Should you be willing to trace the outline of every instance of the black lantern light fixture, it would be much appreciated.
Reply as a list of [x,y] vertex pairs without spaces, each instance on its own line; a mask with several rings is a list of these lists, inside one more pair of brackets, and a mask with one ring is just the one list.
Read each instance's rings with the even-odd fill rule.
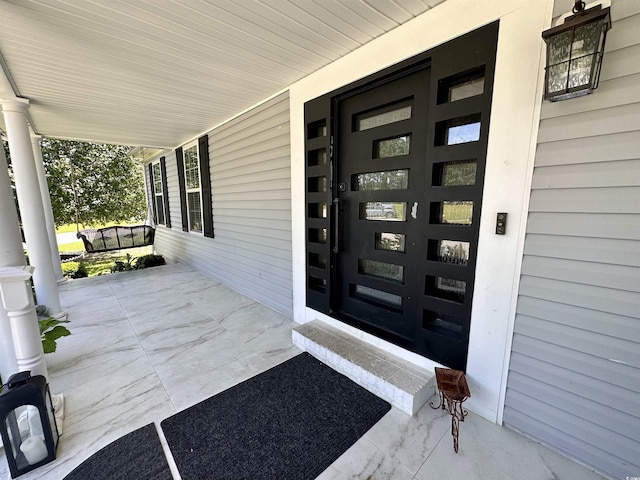
[[29,371],[12,375],[0,394],[0,432],[12,479],[52,461],[56,458],[56,450],[59,436],[55,420],[55,414],[48,385],[45,377],[41,375],[31,376]]
[[598,87],[606,36],[608,31],[611,27],[610,8],[604,8],[600,5],[587,9],[584,1],[576,0],[572,11],[573,15],[567,17],[564,23],[543,32],[542,36],[547,46],[547,61],[545,77],[545,91],[544,98],[551,101],[556,101],[568,99],[588,94]]

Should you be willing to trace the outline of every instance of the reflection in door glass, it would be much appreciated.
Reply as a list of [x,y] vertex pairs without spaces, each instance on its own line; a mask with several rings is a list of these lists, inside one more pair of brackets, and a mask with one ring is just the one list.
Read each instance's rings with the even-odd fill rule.
[[412,108],[410,104],[390,110],[386,107],[370,112],[363,113],[356,116],[355,127],[355,131],[362,131],[381,126],[405,120],[411,118]]
[[400,309],[402,308],[402,297],[391,293],[375,289],[362,285],[350,285],[351,296],[359,297],[364,300]]
[[410,135],[403,135],[398,137],[382,140],[376,140],[373,144],[373,158],[389,158],[407,155],[410,153]]
[[308,241],[312,243],[327,244],[327,228],[308,228]]
[[422,328],[428,330],[444,335],[457,339],[461,338],[462,332],[462,320],[458,318],[438,313],[428,310],[424,310],[423,317]]
[[354,190],[360,190],[364,191],[371,190],[389,190],[404,189],[408,188],[408,169],[398,170],[364,173],[355,175]]
[[468,79],[459,83],[455,84],[449,86],[449,93],[448,98],[450,102],[461,100],[469,97],[482,94],[484,91],[484,75],[478,78]]
[[454,145],[477,141],[480,139],[481,119],[479,114],[475,114],[443,121],[437,122],[436,128],[435,146],[450,145]]
[[406,203],[402,202],[367,202],[359,204],[359,219],[364,220],[391,221],[406,221]]
[[362,275],[367,275],[393,281],[399,283],[403,283],[404,279],[404,266],[364,259],[358,259],[358,273]]
[[460,280],[436,276],[426,276],[425,289],[425,294],[428,295],[460,303],[464,303],[466,284],[466,282]]
[[469,257],[469,253],[470,243],[468,242],[449,240],[428,240],[428,260],[465,266],[467,264]]
[[383,250],[399,252],[405,252],[405,234],[394,233],[376,232],[375,248],[378,250]]
[[438,163],[434,164],[433,186],[459,186],[474,185],[476,180],[477,161],[462,161]]
[[441,224],[471,225],[473,214],[473,202],[469,201],[446,201],[438,203],[431,203],[431,224]]

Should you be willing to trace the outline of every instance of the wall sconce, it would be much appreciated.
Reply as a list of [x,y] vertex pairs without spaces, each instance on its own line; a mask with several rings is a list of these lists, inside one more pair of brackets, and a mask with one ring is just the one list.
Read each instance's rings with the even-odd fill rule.
[[585,1],[576,0],[572,11],[573,15],[567,17],[564,23],[542,32],[542,36],[547,46],[547,61],[545,77],[545,91],[544,98],[551,101],[559,101],[589,94],[598,86],[603,57],[606,34],[611,27],[610,8],[602,8],[602,4],[585,10]]

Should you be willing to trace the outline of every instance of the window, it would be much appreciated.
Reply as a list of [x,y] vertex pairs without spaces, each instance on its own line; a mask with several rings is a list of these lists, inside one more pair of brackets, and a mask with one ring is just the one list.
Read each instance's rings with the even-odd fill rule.
[[165,224],[164,195],[162,177],[162,172],[160,162],[158,162],[152,164],[152,176],[154,199],[156,218],[156,223],[164,225]]
[[188,222],[188,227],[189,231],[202,233],[202,209],[201,192],[200,169],[197,143],[184,148],[184,168],[185,186],[187,202]]

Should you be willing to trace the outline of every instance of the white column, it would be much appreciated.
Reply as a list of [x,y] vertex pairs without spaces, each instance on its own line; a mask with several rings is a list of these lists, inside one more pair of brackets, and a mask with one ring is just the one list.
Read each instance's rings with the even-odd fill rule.
[[52,260],[55,278],[58,284],[62,284],[66,282],[63,275],[55,230],[55,225],[50,196],[43,160],[40,142],[43,137],[31,134],[31,139],[38,179],[42,196],[42,200]]
[[48,375],[36,313],[31,290],[30,280],[34,270],[33,266],[24,266],[20,267],[6,267],[0,268],[0,290],[3,306],[8,313],[16,357],[18,371],[31,371],[31,375],[43,375],[48,379]]
[[29,131],[27,117],[28,100],[24,99],[2,101],[3,113],[11,156],[17,194],[30,263],[36,268],[33,277],[38,303],[47,307],[50,315],[58,319],[63,318],[67,315],[61,310],[58,289],[53,267],[40,188]]
[[[15,202],[13,196],[8,172],[6,159],[3,147],[0,143],[0,225],[3,225],[0,229],[0,267],[19,266],[26,265]],[[18,372],[9,318],[5,309],[0,305],[0,375],[5,383],[11,374]]]

